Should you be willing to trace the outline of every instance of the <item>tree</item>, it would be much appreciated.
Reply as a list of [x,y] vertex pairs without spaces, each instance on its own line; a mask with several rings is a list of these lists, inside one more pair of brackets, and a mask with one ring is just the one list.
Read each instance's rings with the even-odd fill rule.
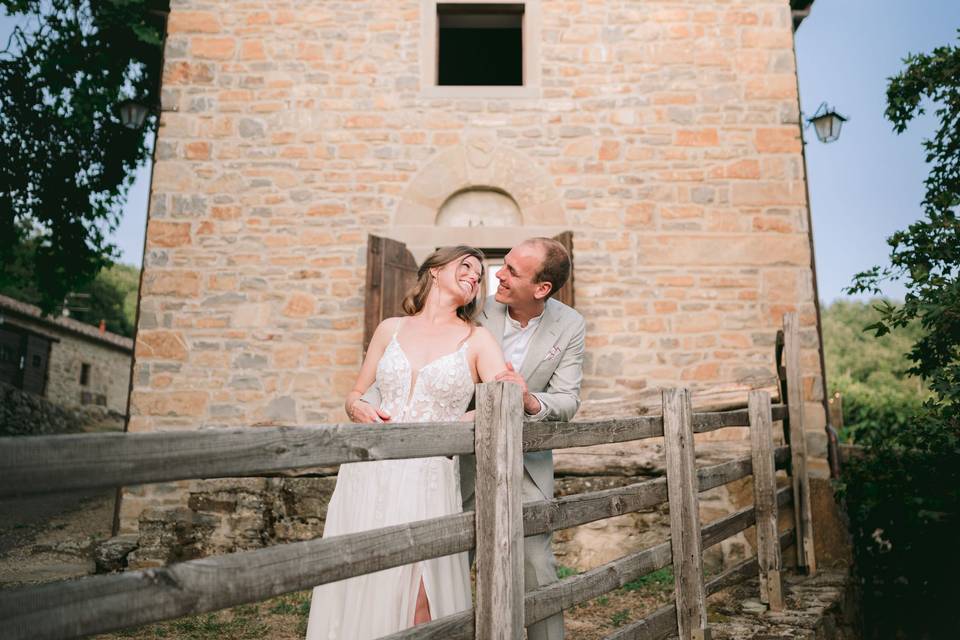
[[899,631],[916,638],[953,637],[960,626],[960,613],[952,602],[956,576],[960,570],[960,552],[955,543],[960,520],[960,278],[960,227],[956,218],[960,200],[960,46],[942,46],[930,53],[907,56],[904,71],[889,80],[886,115],[899,134],[924,110],[925,100],[933,104],[940,125],[934,137],[923,142],[931,172],[926,179],[922,218],[889,238],[891,264],[857,274],[849,291],[879,293],[882,281],[903,280],[906,293],[903,305],[878,304],[879,319],[867,328],[880,337],[916,322],[920,330],[907,355],[911,365],[908,372],[920,377],[932,392],[905,428],[885,423],[858,432],[858,442],[866,446],[866,455],[845,466],[839,492],[845,499],[851,523],[857,569],[864,583],[864,619],[868,627],[866,637],[893,637]]
[[[18,285],[39,292],[39,303],[45,312],[56,311],[68,293],[90,284],[98,272],[115,260],[119,252],[108,236],[115,229],[134,171],[148,157],[145,130],[129,130],[119,121],[118,104],[125,98],[135,98],[153,106],[159,104],[159,85],[166,0],[0,0],[0,5],[7,13],[28,16],[27,26],[16,28],[0,55],[0,167],[0,285]],[[33,243],[32,262],[13,268],[20,244]],[[14,283],[13,278],[29,278],[29,283]]]
[[877,322],[880,313],[874,308],[880,301],[863,302],[848,300],[838,300],[822,309],[822,316],[826,370],[831,392],[838,391],[843,397],[844,427],[840,434],[841,440],[858,444],[862,434],[871,434],[882,428],[899,430],[910,428],[923,402],[930,394],[921,379],[906,372],[910,365],[905,354],[921,335],[919,323],[914,322],[903,328],[881,337],[875,337],[863,331],[863,327]]
[[[90,283],[86,284],[67,296],[69,313],[73,319],[97,326],[101,320],[105,321],[107,330],[129,337],[133,337],[140,270],[132,265],[114,264],[101,270]],[[10,261],[4,267],[9,277],[9,282],[0,283],[0,294],[12,297],[30,304],[39,305],[43,294],[35,287],[30,275],[40,241],[39,236],[27,236],[24,242],[14,247]]]
[[891,248],[890,267],[879,267],[857,274],[849,291],[879,293],[881,281],[903,279],[906,289],[904,304],[898,307],[887,303],[879,306],[881,317],[871,328],[881,336],[916,319],[922,328],[922,334],[909,351],[909,358],[913,363],[910,372],[928,381],[940,405],[955,412],[960,406],[960,227],[956,212],[960,204],[960,46],[942,46],[928,54],[910,55],[904,60],[907,68],[888,82],[886,117],[892,122],[897,133],[902,133],[915,117],[926,112],[922,103],[926,98],[935,104],[939,127],[934,137],[923,141],[931,171],[925,182],[926,189],[922,206],[925,217],[887,239]]

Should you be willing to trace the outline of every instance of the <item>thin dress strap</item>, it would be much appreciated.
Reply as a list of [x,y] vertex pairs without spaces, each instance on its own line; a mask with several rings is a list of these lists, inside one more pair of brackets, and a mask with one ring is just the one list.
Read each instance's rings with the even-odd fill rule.
[[399,319],[399,320],[393,333],[392,338],[394,340],[398,339],[397,338],[398,333],[406,319],[406,317],[403,317]]

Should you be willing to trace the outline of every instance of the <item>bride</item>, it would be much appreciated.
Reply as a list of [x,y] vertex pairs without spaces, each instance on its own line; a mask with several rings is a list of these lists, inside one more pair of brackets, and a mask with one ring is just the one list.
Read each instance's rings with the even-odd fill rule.
[[[484,281],[483,254],[472,247],[460,246],[437,249],[419,266],[417,282],[402,303],[408,317],[385,319],[375,331],[356,382],[344,405],[348,414],[363,410],[357,400],[376,381],[383,399],[380,409],[366,418],[385,423],[383,429],[390,429],[390,422],[441,422],[473,418],[466,414],[477,381],[490,381],[507,368],[499,345],[490,332],[474,323],[474,317],[482,309]],[[307,631],[307,640],[361,640],[385,635],[471,608],[471,595],[467,554],[461,553],[367,574],[314,588]],[[342,464],[327,513],[324,538],[457,513],[462,509],[456,458],[437,457]]]

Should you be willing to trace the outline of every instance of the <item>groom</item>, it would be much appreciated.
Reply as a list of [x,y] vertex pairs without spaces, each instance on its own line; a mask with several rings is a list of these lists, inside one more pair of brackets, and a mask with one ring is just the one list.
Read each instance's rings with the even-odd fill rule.
[[[585,335],[585,323],[581,314],[551,297],[569,278],[571,267],[570,257],[563,245],[549,238],[531,238],[514,247],[505,257],[503,266],[496,274],[499,285],[494,295],[489,296],[478,319],[500,342],[508,368],[495,379],[517,383],[521,387],[526,421],[570,421],[579,408]],[[549,534],[541,534],[524,538],[524,570],[526,591],[557,581],[556,567]],[[551,450],[524,454],[523,498],[524,502],[552,499],[554,494],[553,462]],[[379,393],[372,387],[363,398],[351,407],[350,418],[358,423],[390,418],[379,411]],[[527,640],[563,640],[563,614],[557,614],[528,627]],[[474,510],[475,469],[473,456],[463,458],[461,465],[461,490],[464,510]]]

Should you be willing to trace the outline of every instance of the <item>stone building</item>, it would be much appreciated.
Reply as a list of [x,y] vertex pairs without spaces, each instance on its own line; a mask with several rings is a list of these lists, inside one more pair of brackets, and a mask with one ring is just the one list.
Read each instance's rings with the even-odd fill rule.
[[[360,367],[365,330],[392,311],[410,266],[436,246],[465,241],[490,250],[491,264],[523,236],[564,234],[574,254],[574,303],[588,320],[583,406],[630,412],[634,398],[662,386],[765,386],[773,380],[773,340],[784,312],[801,315],[806,412],[814,471],[826,474],[822,364],[793,36],[810,0],[529,0],[505,3],[420,0],[328,2],[229,2],[225,0],[173,0],[169,18],[129,422],[131,432],[223,426],[325,423],[344,420],[341,405]],[[169,485],[127,489],[122,505],[121,530],[131,532],[147,507],[186,507],[190,495],[186,488]],[[497,51],[493,67],[475,64],[476,51]]]
[[43,397],[61,407],[69,408],[87,405],[99,405],[118,414],[126,414],[129,389],[133,343],[131,339],[64,317],[44,317],[38,307],[4,296],[0,296],[0,381],[32,394]]

